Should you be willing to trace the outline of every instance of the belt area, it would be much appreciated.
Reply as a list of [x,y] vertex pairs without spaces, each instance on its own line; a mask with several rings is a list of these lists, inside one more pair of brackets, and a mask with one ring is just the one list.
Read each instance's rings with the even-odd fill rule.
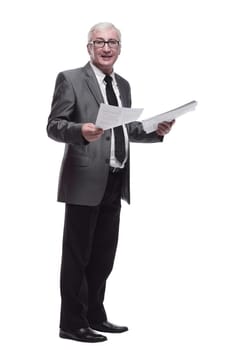
[[109,169],[110,173],[115,174],[120,173],[124,171],[124,168],[114,167],[110,167]]

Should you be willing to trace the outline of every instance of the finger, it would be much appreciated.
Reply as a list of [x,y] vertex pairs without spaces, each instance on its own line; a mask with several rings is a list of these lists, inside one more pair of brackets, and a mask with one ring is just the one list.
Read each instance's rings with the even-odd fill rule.
[[92,131],[91,133],[90,131],[90,136],[97,137],[101,136],[103,133],[102,131]]
[[94,135],[94,134],[99,135],[97,134],[102,134],[103,133],[103,129],[99,128],[97,128],[94,126],[90,126],[89,130],[88,131]]

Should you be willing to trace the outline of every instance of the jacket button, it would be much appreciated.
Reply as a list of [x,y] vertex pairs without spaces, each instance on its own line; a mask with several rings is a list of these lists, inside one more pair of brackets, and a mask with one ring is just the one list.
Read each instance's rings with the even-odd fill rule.
[[110,136],[107,136],[106,139],[108,141],[110,141]]
[[105,161],[107,165],[108,164],[110,163],[110,159],[106,159]]

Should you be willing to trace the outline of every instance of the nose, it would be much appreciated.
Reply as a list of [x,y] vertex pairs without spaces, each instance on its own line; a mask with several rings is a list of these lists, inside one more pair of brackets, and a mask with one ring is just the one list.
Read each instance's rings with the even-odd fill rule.
[[111,50],[107,42],[105,42],[103,48],[104,51],[110,51]]

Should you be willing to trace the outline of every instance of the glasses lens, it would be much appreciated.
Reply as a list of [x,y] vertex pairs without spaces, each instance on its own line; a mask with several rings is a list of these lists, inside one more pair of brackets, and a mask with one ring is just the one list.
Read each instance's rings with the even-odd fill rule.
[[109,40],[108,43],[109,47],[114,48],[116,48],[118,45],[118,41],[116,40]]
[[93,42],[95,47],[100,48],[102,48],[104,45],[104,41],[102,40],[96,40]]

